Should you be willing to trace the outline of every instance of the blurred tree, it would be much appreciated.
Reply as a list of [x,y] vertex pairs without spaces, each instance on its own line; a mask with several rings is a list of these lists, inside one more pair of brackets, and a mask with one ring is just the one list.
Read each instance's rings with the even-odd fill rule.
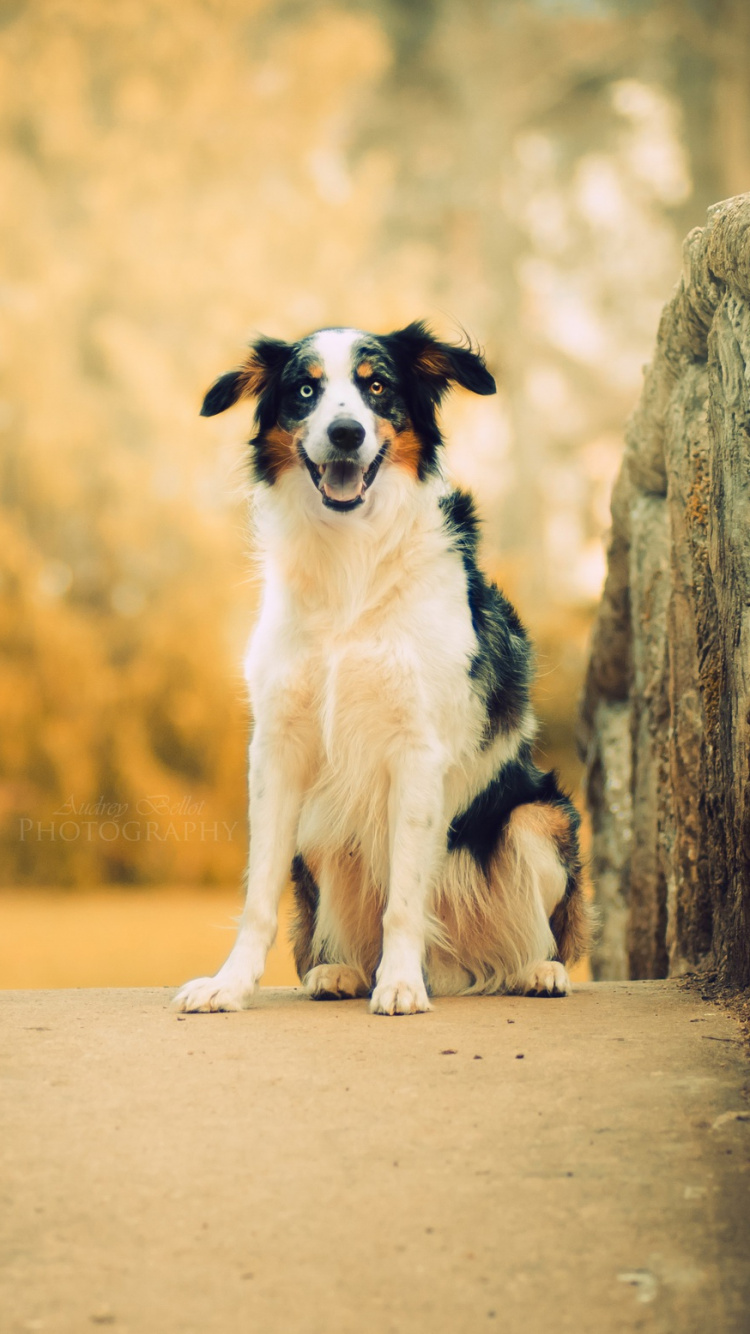
[[[201,423],[196,412],[205,383],[236,360],[243,332],[258,328],[287,338],[329,322],[385,329],[427,314],[449,331],[455,320],[483,340],[504,384],[497,400],[455,399],[447,412],[453,472],[481,491],[489,559],[541,641],[540,703],[550,754],[575,782],[571,729],[587,629],[601,583],[609,488],[620,458],[622,422],[635,398],[661,306],[676,271],[679,238],[714,198],[748,184],[750,21],[743,0],[495,0],[344,3],[138,0],[107,7],[90,0],[41,0],[0,13],[0,432],[3,450],[0,501],[0,693],[6,720],[0,736],[0,799],[7,879],[61,883],[236,880],[242,864],[246,713],[238,663],[255,604],[248,582],[242,466],[248,411]],[[69,800],[117,802],[131,811],[153,795],[200,804],[206,819],[236,826],[234,838],[21,840],[19,820],[46,821]]]

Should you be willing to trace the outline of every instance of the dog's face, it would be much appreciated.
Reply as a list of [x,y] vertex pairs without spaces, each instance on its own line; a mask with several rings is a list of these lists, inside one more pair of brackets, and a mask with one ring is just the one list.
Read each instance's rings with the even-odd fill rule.
[[262,338],[254,342],[244,366],[221,377],[206,394],[201,415],[210,416],[225,410],[242,397],[257,397],[257,433],[252,442],[255,478],[271,486],[290,468],[305,468],[325,508],[346,513],[362,507],[383,463],[405,469],[421,481],[435,468],[441,438],[435,414],[445,392],[454,382],[481,395],[495,393],[495,383],[478,351],[438,342],[423,323],[414,323],[399,331],[382,337],[351,329],[324,329],[293,344]]

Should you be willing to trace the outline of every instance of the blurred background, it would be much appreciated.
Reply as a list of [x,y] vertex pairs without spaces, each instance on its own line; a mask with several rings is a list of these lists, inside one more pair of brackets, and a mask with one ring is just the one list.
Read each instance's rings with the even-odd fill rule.
[[[609,494],[661,309],[679,275],[681,239],[715,201],[750,187],[750,7],[745,0],[346,0],[117,0],[3,0],[0,4],[0,641],[0,822],[0,986],[172,984],[216,967],[230,946],[245,857],[245,756],[249,718],[239,668],[257,599],[245,527],[248,404],[209,422],[197,417],[203,391],[258,330],[290,340],[327,323],[386,331],[425,316],[448,338],[464,327],[482,343],[501,388],[494,400],[455,395],[445,412],[450,472],[477,493],[485,521],[485,564],[518,605],[538,643],[540,753],[577,792],[580,775],[573,738],[589,625],[602,586]],[[293,981],[283,928],[265,982]]]

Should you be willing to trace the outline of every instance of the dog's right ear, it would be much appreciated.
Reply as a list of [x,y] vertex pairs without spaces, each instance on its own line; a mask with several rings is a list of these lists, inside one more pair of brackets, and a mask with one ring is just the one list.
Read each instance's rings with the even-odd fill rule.
[[219,414],[234,405],[242,397],[258,397],[281,372],[292,351],[292,346],[280,340],[261,337],[252,344],[244,365],[219,377],[205,395],[200,415],[207,417]]
[[242,371],[234,370],[223,375],[217,379],[205,395],[200,412],[201,416],[208,417],[219,414],[233,405],[243,393],[242,380]]

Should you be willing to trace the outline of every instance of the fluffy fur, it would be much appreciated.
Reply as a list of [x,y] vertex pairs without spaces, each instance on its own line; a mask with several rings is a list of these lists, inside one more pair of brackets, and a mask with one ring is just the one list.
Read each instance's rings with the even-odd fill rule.
[[256,721],[250,751],[250,853],[246,904],[235,947],[216,976],[187,983],[175,1001],[185,1011],[239,1009],[248,1005],[275,935],[279,899],[291,871],[297,904],[293,949],[299,974],[313,998],[368,995],[375,1014],[406,1014],[430,1009],[430,996],[511,991],[563,996],[570,989],[565,966],[586,947],[587,913],[581,890],[576,811],[552,773],[541,773],[530,756],[535,725],[529,701],[531,646],[513,607],[479,569],[477,520],[471,497],[448,486],[440,470],[439,403],[452,383],[481,394],[494,393],[495,385],[476,349],[442,344],[419,322],[385,337],[348,329],[324,330],[293,345],[259,338],[242,367],[221,377],[206,395],[202,412],[213,416],[246,395],[257,398],[256,433],[250,445],[256,487],[256,530],[264,567],[264,599],[245,667]]

